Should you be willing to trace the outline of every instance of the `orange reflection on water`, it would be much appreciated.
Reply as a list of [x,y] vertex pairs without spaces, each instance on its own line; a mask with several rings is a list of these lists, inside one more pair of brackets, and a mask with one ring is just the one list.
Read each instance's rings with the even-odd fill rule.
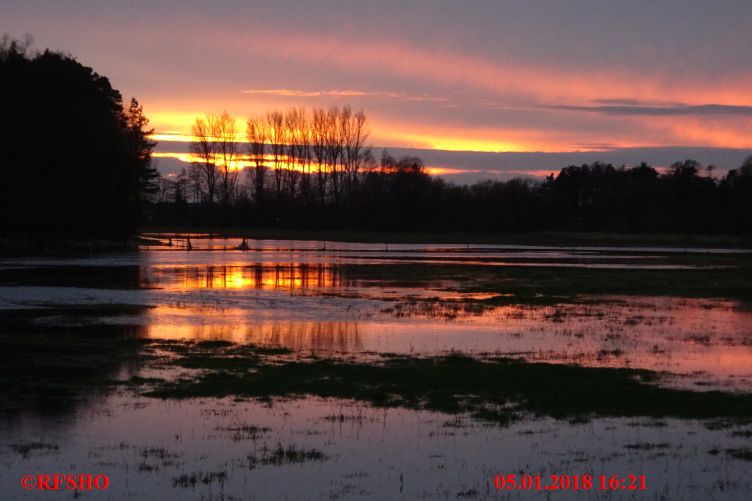
[[352,353],[363,351],[363,345],[357,322],[339,321],[271,321],[256,323],[166,323],[156,322],[148,325],[145,337],[158,339],[225,340],[237,343],[247,343],[271,346],[280,346],[296,350],[342,352]]
[[330,265],[307,265],[303,264],[271,265],[256,264],[252,265],[195,266],[157,269],[142,277],[141,285],[145,287],[156,287],[166,289],[188,290],[195,289],[259,289],[263,290],[280,289],[292,290],[314,288],[335,288],[344,286],[341,272]]

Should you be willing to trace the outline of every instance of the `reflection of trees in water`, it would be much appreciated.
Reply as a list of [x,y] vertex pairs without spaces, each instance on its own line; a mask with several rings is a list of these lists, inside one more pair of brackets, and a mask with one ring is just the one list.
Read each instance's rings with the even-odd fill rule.
[[262,324],[255,326],[247,326],[246,337],[254,342],[283,346],[298,350],[304,349],[343,352],[349,352],[362,351],[362,343],[357,322],[275,322]]
[[338,288],[348,286],[352,283],[344,277],[341,268],[328,264],[313,265],[293,263],[288,265],[274,265],[260,264],[245,266],[230,265],[218,266],[214,265],[148,270],[142,270],[141,286],[157,286],[182,289],[221,288],[246,289],[282,289],[289,290],[315,288]]
[[239,343],[248,343],[289,347],[295,350],[305,350],[343,352],[358,352],[364,350],[358,322],[328,321],[270,321],[252,324],[230,324],[226,323],[208,324],[168,324],[154,323],[148,326],[148,336],[152,338],[177,339],[195,339],[200,340],[221,339]]
[[[115,379],[126,379],[139,371],[138,357],[144,344],[139,339],[144,337],[145,327],[129,325],[70,325],[81,320],[80,312],[68,315],[62,312],[62,321],[56,314],[54,324],[33,322],[33,318],[0,318],[0,392],[0,414],[9,419],[21,419],[25,416],[44,416],[71,415],[82,408],[91,406],[113,389],[111,381]],[[41,317],[55,313],[35,311]]]

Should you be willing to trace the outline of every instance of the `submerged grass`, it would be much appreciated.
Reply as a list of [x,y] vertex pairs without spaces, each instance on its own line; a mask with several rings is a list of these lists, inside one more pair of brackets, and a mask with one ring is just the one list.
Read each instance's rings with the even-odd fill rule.
[[[230,397],[266,400],[312,396],[353,400],[380,407],[400,407],[470,415],[482,420],[504,424],[531,414],[570,420],[581,420],[600,416],[704,419],[752,421],[752,394],[684,390],[660,387],[661,374],[652,371],[621,368],[598,368],[558,364],[528,362],[511,358],[472,358],[458,354],[433,357],[398,355],[372,355],[367,359],[319,358],[282,348],[230,343],[226,341],[173,341],[140,339],[140,327],[123,325],[94,325],[60,326],[30,322],[29,312],[2,315],[3,330],[0,334],[0,412],[28,410],[60,413],[93,396],[119,387],[140,395],[168,399],[203,397]],[[134,374],[140,369],[159,368],[157,377]],[[135,375],[123,386],[122,372],[125,367]],[[182,370],[165,373],[172,366]]]
[[441,264],[350,265],[341,266],[343,271],[351,279],[399,280],[416,288],[441,281],[451,284],[446,289],[453,292],[497,294],[491,298],[478,301],[491,305],[518,304],[549,304],[553,302],[570,302],[580,300],[580,296],[609,295],[672,296],[698,298],[723,298],[752,302],[752,257],[745,255],[729,256],[670,256],[670,264],[715,266],[711,268],[670,269],[551,268],[547,267],[459,265]]
[[227,471],[222,471],[220,472],[194,472],[190,474],[182,474],[179,476],[173,478],[173,487],[194,487],[198,484],[203,484],[208,485],[216,482],[222,484],[227,478]]
[[261,449],[261,454],[255,454],[247,456],[249,469],[254,469],[259,465],[282,466],[288,464],[302,463],[312,461],[324,461],[328,457],[320,451],[314,448],[309,449],[299,448],[294,444],[288,444],[286,448],[279,442],[275,448],[270,450],[265,447]]
[[11,447],[12,450],[24,458],[28,458],[31,453],[35,451],[57,451],[60,447],[56,444],[52,444],[41,442],[30,442],[28,443],[12,444]]
[[[221,350],[209,355],[204,348],[183,351],[178,364],[200,370],[196,377],[156,383],[143,390],[147,396],[170,399],[201,397],[249,397],[263,399],[312,396],[357,400],[376,406],[431,410],[453,414],[468,413],[480,419],[504,424],[530,413],[562,419],[585,418],[603,416],[645,416],[652,417],[752,419],[752,394],[735,394],[716,391],[702,392],[664,388],[657,385],[660,374],[645,370],[582,367],[570,365],[533,363],[507,358],[477,359],[455,354],[430,358],[412,357],[384,357],[375,363],[330,359],[276,359],[270,361],[260,354],[240,357]],[[242,345],[246,355],[254,354],[253,345]]]

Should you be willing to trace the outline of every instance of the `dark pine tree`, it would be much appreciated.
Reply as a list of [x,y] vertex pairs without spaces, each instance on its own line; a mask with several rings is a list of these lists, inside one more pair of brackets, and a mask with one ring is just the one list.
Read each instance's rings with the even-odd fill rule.
[[144,196],[152,187],[156,172],[151,165],[151,151],[155,144],[148,139],[147,120],[135,99],[127,111],[123,107],[120,93],[111,86],[109,81],[67,55],[49,51],[32,54],[27,45],[5,38],[0,43],[0,107],[3,111],[0,132],[0,177],[0,233],[10,237],[20,235],[42,240],[76,237],[122,237],[133,233],[138,225]]

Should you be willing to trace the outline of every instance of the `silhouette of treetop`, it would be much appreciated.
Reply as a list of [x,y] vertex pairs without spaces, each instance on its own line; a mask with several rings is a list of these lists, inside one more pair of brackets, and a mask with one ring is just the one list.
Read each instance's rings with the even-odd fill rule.
[[22,43],[5,37],[0,40],[0,107],[3,111],[0,141],[4,159],[0,167],[4,181],[0,188],[0,233],[43,238],[91,236],[112,237],[132,234],[139,222],[143,195],[152,189],[156,171],[151,165],[151,150],[156,144],[148,139],[148,121],[135,98],[124,110],[120,93],[112,87],[108,79],[67,55],[47,50],[41,53],[32,51],[29,43]]

